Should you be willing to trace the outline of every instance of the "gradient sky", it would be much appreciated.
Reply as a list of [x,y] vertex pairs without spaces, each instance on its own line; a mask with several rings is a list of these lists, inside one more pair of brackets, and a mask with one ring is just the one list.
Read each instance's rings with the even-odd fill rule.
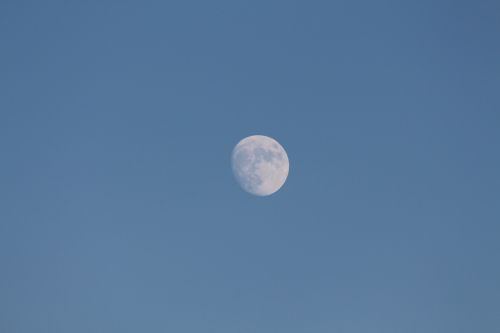
[[[500,325],[500,4],[498,0],[348,1],[3,1],[0,7],[0,331],[8,333],[125,333],[129,332],[216,333],[445,333],[498,332]],[[256,198],[239,189],[230,168],[230,151],[239,140],[254,133],[275,137],[286,148],[291,162],[289,180],[275,196]]]

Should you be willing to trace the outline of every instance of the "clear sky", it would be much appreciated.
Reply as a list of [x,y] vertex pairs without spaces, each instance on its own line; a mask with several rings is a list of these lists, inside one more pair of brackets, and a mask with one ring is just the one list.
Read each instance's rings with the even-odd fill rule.
[[[0,7],[0,333],[125,333],[129,332],[216,333],[445,333],[498,332],[500,325],[500,4],[498,0],[348,1],[3,1]],[[241,190],[233,178],[230,163],[231,150],[241,138],[254,134],[268,135],[280,141],[290,156],[290,178],[281,190],[268,198],[254,197]]]

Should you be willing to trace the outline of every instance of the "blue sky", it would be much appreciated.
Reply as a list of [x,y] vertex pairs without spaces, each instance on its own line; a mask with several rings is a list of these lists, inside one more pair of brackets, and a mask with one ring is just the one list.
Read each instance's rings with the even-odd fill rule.
[[[500,4],[496,1],[268,1],[2,1],[0,14],[0,331],[13,333],[102,332],[240,332],[445,333],[496,332],[500,326],[500,48]],[[230,168],[230,151],[239,140],[254,133],[275,137],[289,153],[290,175],[282,190],[269,197],[256,198],[239,189]]]

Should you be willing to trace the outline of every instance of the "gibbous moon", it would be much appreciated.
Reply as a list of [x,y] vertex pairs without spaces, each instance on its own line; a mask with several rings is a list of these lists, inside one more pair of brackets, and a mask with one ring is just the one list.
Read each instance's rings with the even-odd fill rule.
[[286,181],[289,171],[289,162],[287,154],[283,147],[275,140],[269,137],[260,135],[254,135],[243,139],[233,149],[231,161],[233,172],[236,179],[242,188],[246,191],[254,195],[261,196],[267,196],[272,194],[279,190]]

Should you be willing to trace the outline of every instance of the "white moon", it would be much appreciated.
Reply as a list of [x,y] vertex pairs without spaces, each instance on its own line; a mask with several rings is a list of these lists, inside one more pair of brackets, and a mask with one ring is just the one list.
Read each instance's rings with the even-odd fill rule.
[[233,172],[236,179],[242,188],[249,193],[259,196],[267,196],[272,194],[279,190],[286,181],[289,171],[289,162],[287,154],[283,147],[275,140],[269,137],[260,135],[254,135],[243,139],[233,149],[231,161]]

